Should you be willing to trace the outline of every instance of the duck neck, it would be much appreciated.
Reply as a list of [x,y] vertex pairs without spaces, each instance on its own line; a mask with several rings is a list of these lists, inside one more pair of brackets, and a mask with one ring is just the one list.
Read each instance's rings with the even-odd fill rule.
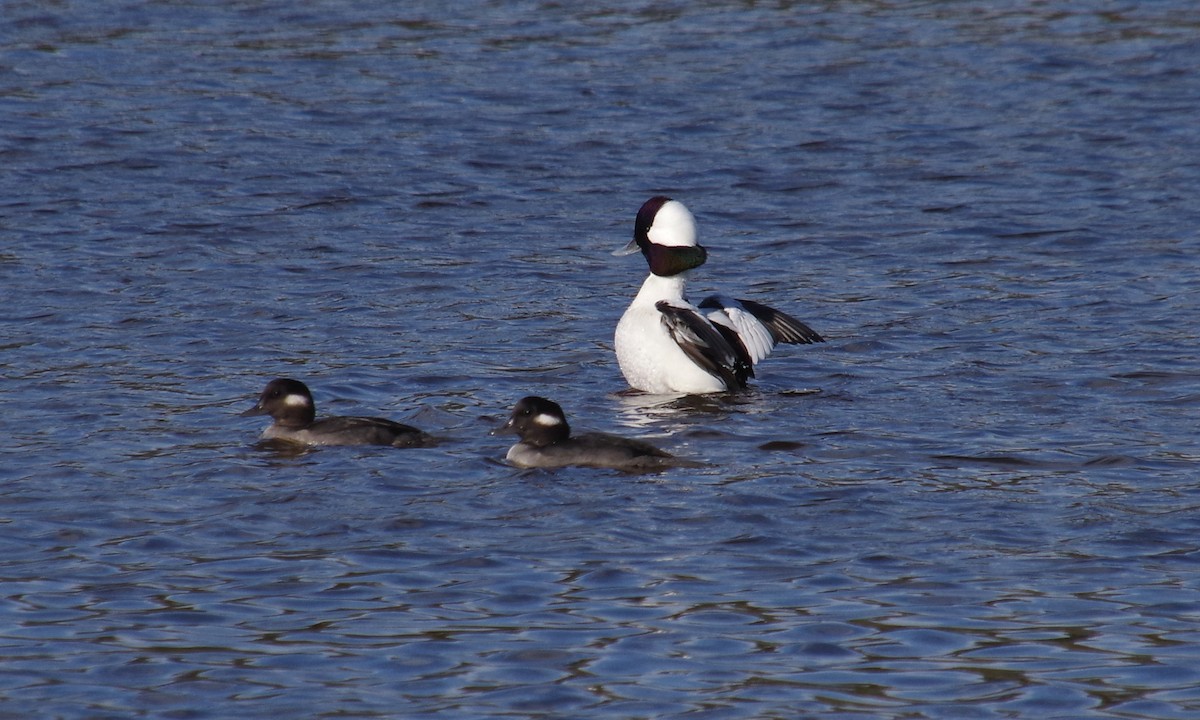
[[638,303],[653,304],[663,300],[685,300],[685,284],[688,273],[681,273],[669,276],[660,276],[652,273],[645,280],[635,300]]

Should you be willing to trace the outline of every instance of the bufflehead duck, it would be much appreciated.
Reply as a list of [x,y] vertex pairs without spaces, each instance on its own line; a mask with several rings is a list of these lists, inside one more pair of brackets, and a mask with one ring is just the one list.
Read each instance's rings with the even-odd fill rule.
[[555,468],[569,466],[579,466],[616,469],[635,472],[659,470],[674,467],[702,467],[704,464],[675,457],[643,441],[602,433],[588,433],[572,436],[569,425],[561,408],[557,403],[541,397],[527,396],[515,405],[507,422],[491,434],[514,433],[520,436],[520,441],[509,449],[505,459],[521,468]]
[[697,243],[694,217],[681,202],[658,195],[645,202],[637,213],[632,242],[612,254],[623,255],[641,251],[652,271],[619,322],[615,334],[615,349],[620,369],[631,387],[654,394],[680,393],[697,394],[741,389],[754,374],[753,366],[768,355],[777,343],[805,344],[825,341],[818,333],[791,316],[756,302],[712,295],[694,306],[686,300],[684,288],[687,272],[705,263],[708,251]]
[[274,421],[261,435],[260,440],[281,441],[310,445],[388,445],[396,447],[422,447],[431,444],[432,438],[416,428],[381,418],[336,416],[315,420],[315,405],[309,389],[303,382],[286,378],[278,378],[269,382],[261,394],[256,405],[239,414],[243,416],[270,415]]

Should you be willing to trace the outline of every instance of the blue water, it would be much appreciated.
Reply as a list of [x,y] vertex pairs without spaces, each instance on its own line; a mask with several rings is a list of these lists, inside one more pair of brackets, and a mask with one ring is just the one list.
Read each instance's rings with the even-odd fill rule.
[[[1200,714],[1200,386],[1197,265],[1200,219],[1200,23],[1190,2],[923,3],[431,3],[84,3],[0,2],[0,432],[0,718],[156,717],[1021,718],[1193,718]],[[637,206],[658,192],[683,200],[695,214],[711,260],[694,277],[695,295],[714,289],[771,303],[812,324],[829,343],[777,349],[746,393],[681,401],[627,393],[611,350],[613,327],[646,272],[640,258],[608,255],[628,240]],[[508,439],[487,435],[520,396],[537,392],[560,401],[575,426],[643,437],[710,466],[634,477],[601,470],[518,471],[502,463]],[[268,379],[286,374],[309,383],[322,413],[388,415],[441,436],[437,449],[336,448],[286,455],[255,446],[262,418],[238,418]]]

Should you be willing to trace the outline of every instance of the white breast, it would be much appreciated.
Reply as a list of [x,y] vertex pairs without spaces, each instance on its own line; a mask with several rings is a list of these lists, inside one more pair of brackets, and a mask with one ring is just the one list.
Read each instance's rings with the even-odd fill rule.
[[727,389],[723,381],[700,368],[687,357],[667,332],[655,303],[665,299],[677,305],[686,305],[683,295],[684,280],[681,276],[661,277],[651,274],[619,322],[614,336],[614,345],[620,369],[630,386],[654,394],[719,392]]

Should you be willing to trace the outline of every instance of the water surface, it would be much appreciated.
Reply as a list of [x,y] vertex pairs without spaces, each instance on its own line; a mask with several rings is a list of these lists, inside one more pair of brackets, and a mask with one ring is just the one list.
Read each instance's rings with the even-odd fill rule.
[[[537,4],[343,3],[66,3],[3,2],[0,35],[1,426],[5,434],[0,487],[0,715],[15,717],[194,717],[1191,718],[1200,710],[1200,616],[1196,289],[1200,26],[1189,3],[820,3]],[[693,279],[696,295],[712,289],[769,302],[813,324],[830,342],[777,350],[746,393],[693,400],[628,394],[611,352],[612,328],[646,272],[639,258],[608,255],[628,240],[637,206],[657,192],[680,198],[695,212],[711,260]],[[711,466],[635,477],[598,470],[519,471],[502,464],[506,439],[487,436],[517,398],[534,391],[561,401],[575,426],[640,436]],[[388,415],[440,435],[440,447],[408,451],[345,448],[284,455],[254,446],[261,420],[238,418],[267,380],[284,374],[307,381],[324,413]]]

